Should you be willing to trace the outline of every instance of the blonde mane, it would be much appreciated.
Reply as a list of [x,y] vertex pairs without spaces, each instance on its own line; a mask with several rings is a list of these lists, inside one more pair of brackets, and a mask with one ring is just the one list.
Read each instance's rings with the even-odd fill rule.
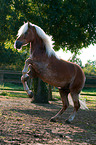
[[[35,27],[36,31],[38,35],[43,41],[45,45],[46,49],[46,54],[47,52],[48,56],[54,55],[54,56],[58,57],[53,49],[54,44],[53,46],[54,41],[52,41],[52,36],[47,35],[40,27],[31,23],[30,24],[31,26]],[[17,37],[19,37],[23,34],[28,30],[28,22],[26,23],[22,26],[20,28],[17,35],[19,36]]]

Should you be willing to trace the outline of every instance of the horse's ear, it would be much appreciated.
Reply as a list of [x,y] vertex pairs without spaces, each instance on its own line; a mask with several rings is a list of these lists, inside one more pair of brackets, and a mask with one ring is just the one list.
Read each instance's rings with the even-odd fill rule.
[[30,23],[28,21],[28,28],[30,28]]

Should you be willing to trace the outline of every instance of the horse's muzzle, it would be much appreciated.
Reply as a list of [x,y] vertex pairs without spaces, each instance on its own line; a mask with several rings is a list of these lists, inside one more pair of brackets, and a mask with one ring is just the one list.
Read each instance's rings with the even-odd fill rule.
[[17,40],[16,42],[15,40],[15,48],[20,49],[23,43],[22,42]]

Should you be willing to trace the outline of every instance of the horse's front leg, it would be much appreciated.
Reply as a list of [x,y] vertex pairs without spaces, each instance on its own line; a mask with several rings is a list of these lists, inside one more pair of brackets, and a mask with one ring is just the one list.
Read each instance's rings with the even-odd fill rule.
[[[27,80],[32,77],[31,74],[33,73],[27,73],[28,71],[29,64],[33,63],[32,62],[32,60],[30,58],[26,60],[25,63],[24,70],[23,68],[22,74],[23,74],[21,78],[21,81],[23,85],[24,89],[27,93],[30,98],[34,97],[33,96],[33,94],[31,90],[29,90],[29,88],[27,84]],[[30,67],[30,71],[28,72],[32,72],[32,68],[31,70],[32,67]]]
[[30,63],[31,65],[32,61],[29,57],[25,62],[24,69],[22,71],[23,76],[25,79],[28,71],[28,67]]

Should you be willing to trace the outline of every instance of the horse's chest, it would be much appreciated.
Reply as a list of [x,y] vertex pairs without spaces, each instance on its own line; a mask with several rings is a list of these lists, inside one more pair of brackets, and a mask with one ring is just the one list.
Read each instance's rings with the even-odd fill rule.
[[48,76],[53,74],[50,73],[52,73],[49,67],[49,64],[48,63],[40,62],[35,62],[34,65],[36,71],[39,75],[43,77],[44,76]]

